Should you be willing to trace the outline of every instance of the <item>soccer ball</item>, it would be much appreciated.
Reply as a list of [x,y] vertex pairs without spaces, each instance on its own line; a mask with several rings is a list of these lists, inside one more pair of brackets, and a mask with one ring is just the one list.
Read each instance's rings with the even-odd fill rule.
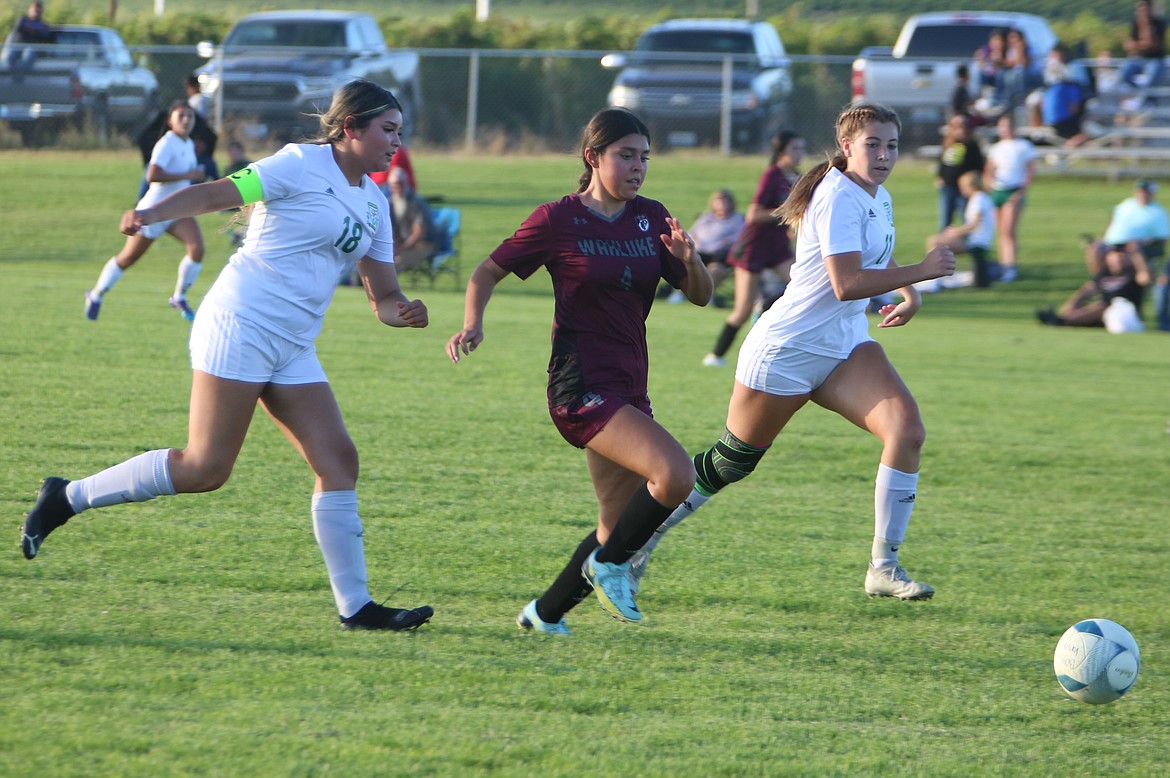
[[1121,625],[1107,619],[1087,619],[1074,624],[1060,638],[1054,654],[1054,670],[1060,685],[1074,699],[1091,704],[1105,704],[1117,700],[1129,690],[1137,680],[1140,667],[1140,654],[1138,646],[1131,634]]

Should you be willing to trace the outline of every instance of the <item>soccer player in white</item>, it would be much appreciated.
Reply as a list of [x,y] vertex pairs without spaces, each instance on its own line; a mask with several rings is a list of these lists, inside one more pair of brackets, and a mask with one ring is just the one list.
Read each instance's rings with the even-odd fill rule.
[[123,233],[132,234],[151,224],[255,203],[245,240],[208,293],[195,319],[190,340],[193,377],[187,447],[153,450],[77,482],[54,477],[44,479],[35,505],[22,524],[22,551],[28,559],[35,557],[47,535],[80,511],[174,494],[213,491],[226,483],[241,448],[258,401],[308,463],[316,477],[310,510],[315,534],[324,557],[343,628],[406,630],[418,627],[434,614],[429,606],[401,610],[374,603],[368,591],[362,533],[356,491],[358,456],[315,350],[314,341],[339,280],[357,267],[376,317],[391,327],[427,327],[427,306],[402,294],[395,271],[388,202],[367,174],[386,169],[401,142],[402,112],[393,94],[370,82],[354,81],[340,88],[321,120],[322,135],[315,143],[295,144],[224,179],[187,188],[146,209],[126,212],[122,220]]
[[[137,262],[164,233],[171,235],[186,245],[186,254],[180,262],[175,290],[169,301],[170,306],[177,309],[186,320],[194,320],[194,314],[188,304],[186,295],[201,271],[205,247],[199,223],[191,215],[160,221],[143,226],[137,233],[128,235],[121,251],[105,263],[94,288],[85,293],[85,316],[91,320],[97,320],[105,294],[111,290],[127,269]],[[177,191],[204,180],[204,172],[197,162],[195,147],[190,135],[195,123],[195,112],[183,101],[175,101],[167,116],[167,131],[154,146],[147,166],[146,179],[151,184],[136,206],[136,210],[146,210]]]
[[922,303],[913,283],[954,274],[955,258],[950,247],[934,247],[920,263],[902,267],[893,262],[895,232],[891,197],[883,185],[897,163],[900,123],[895,112],[880,105],[864,104],[847,108],[836,121],[837,154],[802,177],[776,215],[797,231],[796,256],[786,293],[756,322],[741,349],[724,434],[714,446],[696,456],[697,487],[636,556],[631,577],[639,582],[649,554],[665,533],[724,487],[748,476],[793,415],[810,400],[840,415],[879,438],[884,443],[875,487],[875,533],[864,588],[869,595],[914,600],[932,597],[934,589],[909,577],[897,558],[915,500],[924,427],[915,402],[878,343],[870,337],[866,312],[870,298],[897,290],[903,301],[881,306],[879,327],[898,327],[910,321]]

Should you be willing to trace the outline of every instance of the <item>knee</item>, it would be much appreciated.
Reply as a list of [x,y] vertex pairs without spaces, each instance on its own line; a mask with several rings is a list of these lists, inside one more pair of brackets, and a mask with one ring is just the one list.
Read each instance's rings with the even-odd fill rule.
[[320,483],[329,491],[353,488],[357,481],[360,467],[358,451],[352,440],[346,437],[344,441],[333,446],[327,458],[313,461],[311,465]]
[[696,472],[694,464],[689,455],[681,448],[667,460],[663,469],[654,479],[653,497],[664,505],[675,506],[687,499],[696,481]]
[[214,457],[204,458],[190,455],[187,451],[172,451],[170,462],[172,484],[178,493],[203,493],[217,490],[227,483],[232,473],[234,462]]

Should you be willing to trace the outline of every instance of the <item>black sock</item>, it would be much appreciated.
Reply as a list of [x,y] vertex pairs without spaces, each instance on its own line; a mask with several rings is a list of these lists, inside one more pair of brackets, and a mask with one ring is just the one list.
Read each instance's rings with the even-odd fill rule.
[[580,543],[567,565],[548,589],[536,602],[536,611],[541,620],[547,623],[555,623],[561,620],[565,614],[582,601],[592,592],[592,588],[582,575],[582,566],[589,555],[600,545],[597,539],[596,531],[591,531]]
[[648,541],[655,531],[669,516],[677,506],[666,507],[660,504],[650,495],[647,485],[643,484],[632,496],[605,544],[598,553],[597,561],[624,564]]
[[712,353],[721,357],[726,354],[738,333],[740,326],[733,325],[725,323],[723,329],[720,333],[713,348]]

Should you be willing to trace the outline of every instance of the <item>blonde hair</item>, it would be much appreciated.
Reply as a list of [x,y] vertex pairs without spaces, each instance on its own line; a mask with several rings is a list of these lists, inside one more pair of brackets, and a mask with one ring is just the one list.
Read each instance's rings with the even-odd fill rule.
[[835,123],[835,135],[838,147],[832,157],[814,167],[798,179],[789,197],[773,214],[792,229],[797,228],[810,203],[816,188],[832,167],[844,172],[848,163],[843,151],[844,141],[856,137],[869,123],[880,123],[893,124],[900,135],[901,131],[900,119],[895,111],[878,103],[860,103],[847,108],[840,113]]

